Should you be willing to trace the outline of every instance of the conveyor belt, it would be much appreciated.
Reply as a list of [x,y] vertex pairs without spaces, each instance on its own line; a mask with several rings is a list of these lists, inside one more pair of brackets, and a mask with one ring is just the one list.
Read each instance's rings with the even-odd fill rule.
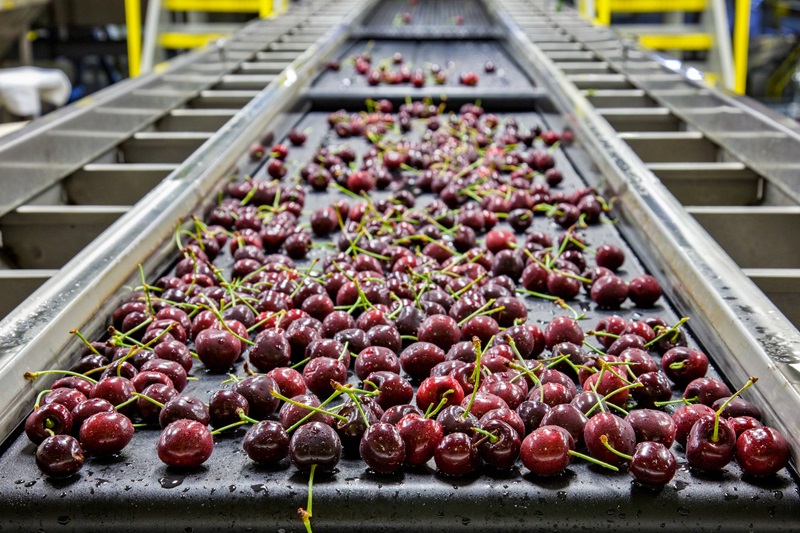
[[[793,530],[800,504],[796,481],[787,471],[765,482],[742,481],[734,464],[718,476],[699,476],[682,465],[674,481],[658,493],[631,487],[629,477],[604,474],[583,464],[572,465],[566,476],[546,481],[512,472],[508,477],[488,474],[460,479],[441,478],[426,469],[380,478],[366,471],[362,463],[345,459],[334,476],[318,479],[315,486],[314,526],[317,531],[366,530],[403,531],[478,530],[602,528],[617,530]],[[39,301],[29,301],[0,326],[0,386],[5,392],[0,426],[9,429],[29,411],[35,388],[21,385],[22,370],[68,366],[78,345],[66,332],[74,326],[95,337],[102,333],[107,315],[136,281],[138,262],[152,280],[172,264],[172,230],[180,217],[207,212],[228,176],[261,171],[246,158],[246,147],[270,128],[280,139],[290,127],[313,128],[306,149],[291,152],[300,160],[321,140],[326,115],[317,108],[325,100],[313,91],[339,77],[326,71],[308,94],[316,67],[327,62],[333,49],[343,56],[348,53],[347,28],[342,28],[310,53],[318,56],[295,62],[266,90],[254,96],[246,88],[216,96],[231,103],[253,99],[199,150],[177,165],[171,176],[77,257],[71,266],[38,293]],[[508,37],[497,49],[503,61],[514,57],[529,86],[541,87],[548,96],[511,112],[523,122],[537,121],[558,131],[568,124],[575,128],[577,144],[555,152],[568,186],[605,179],[610,190],[619,193],[621,235],[610,225],[592,227],[587,236],[592,242],[613,241],[639,260],[625,265],[631,277],[647,269],[667,281],[668,300],[656,310],[670,319],[690,313],[696,342],[711,354],[718,368],[734,383],[742,383],[742,375],[756,374],[767,384],[778,383],[782,374],[763,367],[768,346],[754,342],[751,327],[766,327],[763,335],[779,333],[782,352],[797,346],[797,333],[778,316],[765,326],[752,317],[733,318],[719,295],[720,285],[744,276],[731,270],[709,238],[674,226],[678,204],[656,186],[636,154],[604,130],[608,125],[586,101],[604,95],[603,91],[559,85],[559,72],[546,58],[555,53],[562,63],[586,63],[585,48],[546,18],[531,17],[537,48],[506,17],[498,4],[489,4],[491,16],[498,16]],[[138,431],[129,450],[117,459],[106,462],[91,460],[80,476],[64,483],[44,480],[32,464],[32,447],[23,437],[8,441],[0,462],[0,522],[16,529],[131,530],[251,528],[301,530],[294,510],[305,503],[306,478],[289,469],[268,470],[252,466],[241,451],[239,437],[220,437],[207,467],[196,472],[178,474],[157,463],[153,449],[154,431]],[[784,393],[791,413],[796,399],[782,389],[759,393],[772,422],[779,423],[797,444],[791,417],[780,417],[778,405],[768,405],[776,393]],[[729,295],[745,296],[735,304],[774,310],[745,286],[729,288]],[[556,314],[553,305],[529,299],[532,321],[547,321]],[[191,389],[204,397],[220,380],[203,373]],[[329,204],[331,196],[309,194],[307,209]],[[513,18],[524,26],[529,3],[507,2],[507,8],[526,7]],[[591,75],[592,66],[573,67],[574,76]],[[367,147],[356,139],[347,142],[359,151]],[[583,303],[596,319],[604,314]],[[655,104],[643,90],[635,95]],[[679,273],[688,260],[695,267]],[[378,99],[386,86],[372,93]],[[688,145],[697,138],[685,135]],[[145,136],[131,141],[153,141]]]
[[3,174],[3,193],[0,199],[0,272],[0,319],[8,313],[180,164],[264,88],[275,80],[279,73],[337,23],[352,8],[352,2],[312,2],[296,3],[285,16],[274,20],[254,22],[217,48],[183,57],[162,74],[129,80],[50,116],[45,120],[0,141],[0,170]]

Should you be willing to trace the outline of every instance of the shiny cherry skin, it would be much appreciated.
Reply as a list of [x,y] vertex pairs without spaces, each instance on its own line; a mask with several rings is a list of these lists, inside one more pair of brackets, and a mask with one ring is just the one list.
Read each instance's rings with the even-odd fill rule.
[[674,422],[676,427],[675,441],[685,447],[688,435],[696,421],[704,416],[708,415],[712,416],[716,413],[709,407],[702,404],[682,405],[672,416]]
[[675,474],[677,466],[675,457],[664,444],[649,441],[639,443],[636,448],[628,467],[629,471],[636,481],[643,485],[654,488],[662,487],[671,481]]
[[268,329],[258,333],[253,341],[255,345],[251,347],[248,358],[251,364],[260,372],[268,372],[276,368],[288,366],[291,358],[291,351],[289,343],[281,332],[275,329]]
[[541,426],[533,431],[523,440],[520,452],[520,458],[524,466],[534,474],[540,476],[551,476],[559,474],[565,471],[571,461],[570,451],[574,450],[574,443],[569,433],[562,428],[555,426]]
[[289,446],[289,456],[292,463],[299,470],[303,472],[309,472],[312,465],[317,465],[317,470],[324,472],[331,472],[339,462],[342,452],[342,443],[337,433],[331,426],[318,422],[310,422],[299,427],[292,433]]
[[428,342],[433,344],[446,351],[461,339],[461,332],[455,320],[448,315],[431,315],[423,321],[417,332],[417,337],[420,342]]
[[434,408],[444,399],[446,399],[446,405],[458,405],[463,401],[465,396],[462,388],[456,379],[451,375],[437,376],[426,378],[420,385],[416,394],[416,402],[418,407],[424,412],[433,406]]
[[377,423],[370,426],[365,432],[359,444],[360,457],[373,471],[383,474],[393,473],[401,467],[405,459],[406,451],[405,443],[399,431],[395,426],[385,423]]
[[27,437],[35,444],[41,444],[45,439],[53,434],[69,434],[73,425],[73,418],[70,410],[65,406],[59,403],[49,403],[41,406],[30,414],[26,420],[24,429]]
[[426,463],[433,457],[437,447],[444,437],[443,427],[436,420],[424,417],[415,413],[408,413],[396,425],[405,444],[406,455],[405,464],[412,466],[418,466]]
[[232,390],[242,395],[247,400],[249,407],[249,416],[258,420],[264,419],[271,415],[279,407],[280,401],[272,395],[272,391],[281,392],[276,382],[270,376],[257,374],[248,377],[236,382],[233,386]]
[[240,394],[232,390],[219,390],[214,392],[209,400],[209,408],[210,423],[213,428],[220,428],[234,423],[240,421],[239,411],[246,415],[249,413],[249,404],[246,398]]
[[274,464],[279,462],[289,455],[290,438],[281,424],[271,420],[266,420],[259,422],[248,429],[243,441],[243,449],[250,459],[259,464]]
[[207,427],[196,420],[181,419],[172,423],[163,430],[158,440],[157,449],[159,459],[169,466],[188,469],[198,467],[208,460],[213,451],[213,438]]
[[687,461],[691,467],[705,471],[715,471],[720,470],[730,463],[735,454],[736,446],[736,434],[726,419],[719,418],[719,430],[715,441],[713,434],[716,416],[706,415],[697,420],[688,434],[685,447]]
[[626,460],[610,451],[601,441],[600,436],[605,435],[610,446],[617,451],[627,455],[633,455],[636,444],[636,436],[630,424],[621,418],[611,413],[602,413],[589,419],[584,430],[584,442],[590,454],[597,459],[616,466],[622,465]]
[[679,346],[666,351],[662,358],[662,370],[670,380],[679,385],[683,386],[695,379],[704,377],[708,371],[709,365],[709,361],[706,355],[699,350],[690,348],[683,346]]
[[438,471],[443,474],[449,476],[461,476],[466,475],[476,470],[480,464],[480,456],[478,450],[473,445],[470,436],[465,433],[458,432],[445,435],[434,451],[434,460]]
[[39,445],[35,454],[36,465],[45,475],[55,478],[63,478],[71,476],[79,471],[83,466],[85,457],[84,452],[77,439],[69,435],[60,435],[48,436]]
[[408,404],[414,398],[414,393],[413,388],[409,382],[398,374],[384,370],[370,373],[364,381],[364,388],[370,390],[374,385],[380,392],[375,398],[378,404],[385,410],[396,405]]
[[736,455],[737,461],[744,474],[759,477],[763,477],[773,475],[787,466],[792,451],[789,444],[783,435],[775,429],[767,427],[747,429],[738,438],[736,442]]
[[545,344],[548,349],[552,349],[557,344],[564,342],[570,342],[577,345],[582,345],[584,338],[584,334],[580,325],[573,318],[561,316],[554,319],[547,325],[544,332]]
[[480,429],[490,433],[492,438],[476,432],[473,438],[473,443],[477,446],[481,459],[496,470],[510,470],[515,464],[520,453],[521,445],[521,440],[517,431],[504,421],[497,419],[490,419],[479,424]]
[[210,328],[200,332],[195,339],[195,348],[200,360],[209,371],[216,372],[226,372],[239,357],[242,351],[242,342],[235,336],[230,331]]
[[134,426],[128,417],[120,413],[114,412],[101,412],[93,415],[84,421],[80,429],[80,441],[86,453],[98,456],[113,455],[122,451],[132,439],[134,434]]
[[675,439],[676,431],[676,424],[670,415],[662,411],[651,409],[637,409],[630,412],[624,419],[630,424],[634,431],[638,443],[647,442],[658,442],[670,449]]

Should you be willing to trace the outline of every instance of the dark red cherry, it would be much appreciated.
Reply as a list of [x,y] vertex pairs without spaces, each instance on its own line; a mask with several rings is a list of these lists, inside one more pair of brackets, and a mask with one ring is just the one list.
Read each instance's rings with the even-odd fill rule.
[[682,405],[672,416],[676,426],[676,430],[675,441],[684,446],[686,445],[688,435],[695,422],[704,416],[709,415],[713,416],[716,413],[709,407],[702,404]]
[[739,436],[736,442],[736,459],[744,474],[760,477],[773,475],[788,465],[791,453],[790,445],[784,436],[775,429],[767,427],[747,429]]
[[256,343],[251,348],[249,354],[250,363],[260,372],[268,372],[275,368],[288,366],[291,358],[291,351],[289,343],[280,330],[272,329],[267,329],[257,334],[253,342]]
[[[730,463],[734,456],[736,448],[736,436],[734,431],[727,420],[710,415],[705,415],[695,422],[688,434],[685,447],[687,461],[691,467],[706,471],[720,470]],[[718,423],[718,431],[715,439],[714,431],[715,419]]]
[[274,369],[267,373],[268,376],[274,379],[279,389],[283,395],[290,398],[306,393],[306,385],[302,375],[297,370],[290,368],[284,367]]
[[40,471],[49,477],[58,478],[68,477],[78,472],[84,464],[84,453],[77,439],[71,436],[62,434],[47,437],[37,448],[35,456],[36,464]]
[[203,464],[211,455],[213,451],[213,439],[210,432],[206,426],[195,420],[182,419],[174,422],[165,428],[158,439],[157,450],[159,459],[169,466],[180,468],[194,468]]
[[643,485],[656,488],[664,486],[673,479],[677,466],[674,456],[664,444],[649,441],[639,443],[628,466],[629,471],[636,481]]
[[229,390],[218,390],[210,397],[208,406],[211,426],[215,428],[223,427],[234,423],[240,421],[239,411],[241,410],[246,416],[249,411],[249,404],[245,397],[235,391]]
[[405,459],[406,451],[405,443],[396,427],[385,423],[377,423],[370,426],[365,432],[359,445],[360,456],[372,471],[384,474],[392,473],[401,467]]
[[243,449],[250,459],[261,464],[276,464],[289,454],[290,438],[284,428],[280,423],[270,420],[266,420],[259,422],[251,427],[245,435],[243,442]]
[[631,280],[628,286],[628,297],[633,301],[636,306],[646,308],[653,307],[662,295],[662,290],[656,279],[649,275],[643,275]]
[[624,419],[633,427],[637,442],[658,442],[670,449],[675,439],[676,431],[676,425],[671,416],[664,412],[651,409],[637,409],[630,412]]
[[477,446],[480,457],[489,465],[498,470],[508,470],[512,468],[520,454],[521,444],[521,439],[517,431],[505,422],[499,419],[490,419],[480,422],[479,429],[489,433],[491,437],[478,433],[473,436],[473,443],[481,442]]
[[568,432],[562,428],[555,426],[541,426],[533,431],[523,440],[520,452],[520,458],[524,466],[534,474],[540,476],[552,476],[564,472],[571,461],[570,451],[574,450],[574,441]]
[[691,349],[684,346],[679,346],[666,351],[662,358],[662,369],[668,378],[680,386],[686,385],[693,380],[705,376],[709,366],[709,362],[707,356],[699,350],[695,349]]
[[598,266],[607,268],[615,272],[621,267],[624,262],[625,258],[624,252],[617,246],[608,244],[604,244],[597,248],[595,258]]
[[550,406],[544,403],[537,401],[526,400],[519,405],[516,410],[525,425],[525,435],[529,434],[541,425],[541,421],[547,413],[551,410]]
[[342,446],[340,438],[332,427],[319,422],[309,422],[296,429],[291,436],[289,447],[289,458],[298,470],[305,472],[310,471],[312,465],[317,465],[317,469],[323,472],[329,472],[333,470],[340,460],[342,452]]
[[624,464],[625,460],[612,452],[602,443],[600,437],[605,434],[610,446],[619,452],[629,455],[633,455],[636,444],[636,436],[630,424],[621,418],[611,413],[602,413],[589,419],[584,430],[584,443],[592,456],[604,462],[618,466]]
[[102,412],[115,412],[114,406],[106,400],[99,398],[88,399],[74,408],[72,412],[72,431],[73,435],[78,435],[81,425],[86,419],[95,414]]
[[396,405],[406,404],[411,401],[414,395],[413,389],[410,383],[398,374],[388,371],[377,371],[369,374],[364,381],[364,386],[368,391],[373,385],[381,392],[375,397],[375,401],[384,409],[388,409]]
[[411,345],[401,352],[400,357],[400,364],[403,370],[413,379],[423,379],[429,375],[432,368],[445,360],[445,353],[444,349],[434,343],[421,341]]
[[308,362],[303,371],[303,376],[309,390],[321,397],[328,397],[334,390],[332,382],[343,384],[347,381],[347,367],[339,360],[326,357],[319,357]]
[[81,392],[76,389],[64,388],[58,388],[60,389],[55,389],[45,395],[42,399],[42,403],[45,405],[52,403],[57,403],[65,406],[70,411],[75,408],[78,404],[87,399]]
[[549,323],[545,329],[544,335],[545,339],[545,344],[548,349],[552,349],[557,344],[565,342],[570,342],[577,345],[582,345],[584,338],[584,333],[577,321],[569,317],[562,316],[554,319]]
[[687,385],[683,395],[684,399],[692,400],[705,405],[712,405],[719,399],[731,396],[731,392],[727,385],[718,379],[710,378],[697,378]]
[[196,420],[204,425],[208,425],[210,421],[210,416],[208,406],[197,397],[185,394],[181,394],[171,399],[165,403],[159,415],[159,423],[163,429],[177,420],[183,419]]
[[101,412],[93,415],[84,421],[80,429],[80,441],[85,451],[94,456],[113,455],[119,453],[133,439],[134,429],[133,424],[127,416],[116,412]]
[[200,332],[195,339],[195,349],[201,361],[207,369],[213,372],[223,372],[227,371],[240,355],[242,350],[242,342],[229,331],[209,328]]
[[27,418],[25,424],[25,432],[27,437],[35,444],[40,444],[48,437],[53,434],[69,434],[72,428],[73,422],[73,418],[70,410],[65,406],[59,403],[49,403],[41,406],[33,411]]
[[434,458],[437,470],[443,474],[451,476],[462,476],[470,473],[477,469],[480,464],[480,456],[477,449],[472,444],[470,436],[465,433],[453,433],[445,435],[436,448],[434,454]]
[[446,315],[433,315],[424,320],[418,329],[417,336],[419,341],[431,343],[446,351],[454,344],[460,340],[461,334],[460,330],[455,320]]
[[264,419],[271,415],[278,408],[280,401],[272,395],[273,391],[280,393],[281,392],[276,382],[269,376],[255,374],[234,383],[233,390],[243,396],[247,400],[249,407],[249,416],[258,420]]

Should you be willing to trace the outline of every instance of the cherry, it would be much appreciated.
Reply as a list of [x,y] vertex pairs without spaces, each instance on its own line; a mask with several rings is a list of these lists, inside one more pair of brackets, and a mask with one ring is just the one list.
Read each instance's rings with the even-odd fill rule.
[[259,422],[251,427],[245,435],[243,442],[243,449],[250,459],[261,464],[273,464],[277,463],[289,455],[290,439],[284,428],[280,423],[269,420]]
[[660,488],[667,484],[674,476],[677,466],[674,456],[664,444],[653,442],[638,443],[632,456],[616,450],[609,444],[607,436],[601,435],[601,441],[608,450],[621,458],[629,461],[629,471],[636,481],[641,484],[653,488]]
[[261,420],[271,415],[279,407],[279,400],[271,394],[274,391],[279,393],[281,392],[275,380],[266,375],[253,375],[236,382],[233,386],[233,390],[244,397],[248,401],[249,409],[248,415],[253,418]]
[[649,441],[661,443],[669,449],[675,440],[676,430],[676,425],[671,416],[664,412],[651,409],[637,409],[628,414],[625,419],[633,429],[638,443]]
[[249,353],[249,361],[255,368],[261,372],[268,372],[276,368],[287,366],[291,358],[291,351],[289,343],[280,330],[272,329],[267,329],[257,334],[254,340],[254,344]]
[[68,477],[78,472],[84,464],[84,452],[76,438],[64,434],[50,436],[43,440],[37,448],[35,456],[36,463],[39,470],[49,477],[60,478]]
[[319,357],[308,362],[303,371],[303,376],[307,386],[314,394],[324,397],[329,396],[334,390],[332,383],[344,384],[347,379],[347,368],[341,361],[327,357]]
[[557,426],[562,428],[569,432],[576,446],[581,447],[583,443],[583,439],[584,429],[588,421],[587,416],[576,407],[570,404],[562,404],[554,406],[542,419],[541,426]]
[[148,386],[155,384],[162,384],[174,389],[174,386],[171,379],[165,374],[155,371],[147,371],[139,373],[130,380],[136,391],[142,393]]
[[408,414],[416,414],[420,416],[424,415],[418,407],[410,404],[400,404],[386,409],[383,416],[381,417],[380,422],[389,423],[396,426],[402,418]]
[[60,388],[70,388],[75,389],[82,393],[87,398],[90,396],[93,383],[81,377],[75,376],[66,376],[55,381],[51,387],[54,390]]
[[480,456],[477,449],[472,444],[470,436],[465,433],[456,432],[445,435],[437,446],[434,453],[434,460],[438,471],[445,475],[454,476],[462,476],[470,473],[477,469],[480,464]]
[[628,321],[620,316],[615,315],[601,319],[595,327],[593,332],[602,333],[607,333],[613,336],[598,335],[597,337],[600,342],[605,348],[609,348],[615,340],[615,336],[620,336],[628,325]]
[[[324,337],[331,338],[341,331],[353,328],[355,328],[355,321],[352,316],[344,311],[333,311],[324,318],[322,322],[322,333]],[[414,328],[414,332],[416,332],[416,328]]]
[[329,472],[333,470],[341,458],[342,446],[340,438],[331,426],[318,422],[309,422],[296,429],[291,436],[289,447],[289,456],[292,463],[299,471],[306,472],[311,470],[312,464],[321,471]]
[[114,405],[119,405],[125,402],[131,398],[135,390],[132,383],[127,378],[113,376],[105,378],[94,385],[91,395],[92,398],[102,398],[107,400]]
[[177,392],[182,392],[186,386],[187,382],[187,376],[186,372],[182,366],[174,361],[170,361],[161,359],[154,359],[146,362],[142,365],[140,373],[151,372],[158,372],[167,376],[171,381],[173,386]]
[[649,275],[642,275],[630,281],[628,288],[629,289],[628,296],[633,301],[636,306],[646,308],[653,307],[662,295],[662,290],[656,279]]
[[636,443],[636,436],[630,424],[616,415],[609,413],[601,413],[589,419],[584,430],[584,442],[591,455],[601,461],[617,466],[623,464],[625,459],[610,451],[601,440],[601,436],[605,436],[613,449],[623,454],[631,455],[634,451]]
[[83,422],[92,415],[102,412],[115,412],[114,406],[106,400],[98,398],[94,399],[88,399],[77,406],[72,411],[72,431],[73,435],[77,435]]
[[377,371],[369,374],[364,380],[364,386],[368,388],[373,385],[381,392],[374,398],[382,409],[388,409],[394,406],[406,404],[411,401],[414,396],[414,392],[411,384],[399,375],[389,371]]
[[27,437],[35,444],[41,444],[48,436],[63,434],[69,434],[73,424],[73,418],[70,410],[65,406],[59,403],[51,403],[41,406],[36,409],[27,417],[24,428]]
[[364,433],[359,446],[360,455],[369,468],[378,473],[387,474],[394,472],[401,467],[405,459],[406,449],[405,443],[399,431],[395,426],[385,423],[377,423],[370,426]]
[[591,288],[590,295],[600,308],[613,309],[618,309],[628,296],[629,290],[627,284],[620,278],[612,274],[600,278],[594,281]]
[[582,345],[584,338],[584,333],[577,321],[569,317],[562,316],[554,319],[547,325],[544,332],[545,344],[548,349],[552,349],[557,344],[565,342],[570,342],[577,345]]
[[[433,344],[446,351],[454,344],[460,340],[461,334],[459,327],[455,320],[447,315],[438,314],[430,316],[423,321],[418,330],[417,335],[419,341]],[[402,353],[401,355],[401,365],[402,363]]]
[[267,373],[268,376],[274,379],[279,389],[283,395],[291,398],[306,393],[306,385],[302,375],[298,371],[291,368],[282,367],[274,369]]
[[761,428],[763,426],[760,421],[748,416],[738,417],[728,418],[728,420],[734,430],[736,434],[737,438],[745,431],[749,429]]
[[767,427],[749,429],[740,434],[736,441],[736,455],[737,461],[744,474],[760,477],[770,476],[787,466],[791,453],[790,445],[784,436],[775,429]]
[[307,138],[307,133],[294,129],[287,134],[287,137],[291,143],[295,146],[302,146],[306,142]]
[[444,405],[459,405],[464,399],[464,393],[461,386],[451,374],[444,376],[437,376],[426,378],[420,385],[416,394],[416,401],[417,405],[422,411],[426,411],[432,407],[436,407],[439,403],[444,402]]
[[[400,353],[400,364],[403,370],[413,379],[423,379],[429,375],[432,368],[445,360],[446,356],[443,348],[435,343],[422,341],[410,345]],[[451,343],[447,348],[449,349],[455,343]],[[433,315],[443,317],[445,315]],[[421,331],[423,326],[419,326]]]
[[534,387],[531,391],[528,397],[528,401],[537,401],[545,404],[551,407],[562,404],[566,404],[571,402],[575,395],[571,390],[561,383],[545,383],[541,385]]
[[658,371],[658,366],[650,355],[646,351],[636,348],[629,348],[620,353],[619,357],[619,361],[626,363],[628,363],[627,367],[632,372],[634,376],[638,377],[646,373]]
[[714,401],[712,405],[712,409],[717,410],[722,407],[721,416],[725,418],[730,418],[746,416],[760,421],[762,417],[760,409],[754,404],[742,398],[738,397],[731,399],[727,397],[723,397]]
[[169,466],[179,468],[194,468],[203,464],[211,455],[213,451],[213,438],[207,427],[196,420],[180,419],[172,423],[163,430],[158,440],[157,451],[160,460]]
[[319,399],[313,394],[303,395],[291,397],[292,403],[287,402],[282,405],[279,412],[279,419],[283,427],[288,429],[297,424],[304,419],[309,422],[314,421],[323,423],[327,425],[333,426],[334,422],[333,417],[328,414],[313,411],[302,406],[316,407],[320,407],[321,403]]
[[92,455],[113,455],[119,453],[132,439],[134,432],[134,428],[129,418],[119,412],[99,412],[86,419],[80,427],[80,441],[85,451]]
[[471,413],[466,412],[466,408],[458,405],[449,405],[440,411],[435,419],[442,427],[444,434],[457,433],[455,432],[470,433],[472,428],[478,425],[480,418]]
[[734,430],[726,420],[713,415],[705,415],[696,421],[688,434],[685,445],[687,461],[691,467],[706,471],[713,471],[723,469],[734,457],[736,445],[736,436]]
[[194,420],[200,422],[205,426],[209,424],[210,420],[209,408],[197,397],[183,394],[174,397],[165,403],[159,415],[159,423],[162,428],[165,428],[175,421],[182,419]]
[[615,272],[621,267],[625,259],[625,254],[619,247],[609,244],[604,244],[597,248],[595,258],[598,266],[607,268]]
[[570,434],[562,428],[555,426],[541,426],[533,431],[523,440],[520,452],[520,458],[524,466],[534,474],[540,476],[551,476],[564,472],[571,461],[571,456],[569,452],[574,450],[574,443]]
[[649,372],[639,375],[634,383],[642,385],[631,390],[631,394],[637,402],[640,407],[650,407],[655,405],[655,402],[662,402],[670,400],[672,396],[671,386],[666,376],[660,372]]
[[671,349],[665,352],[662,358],[662,370],[670,380],[679,385],[685,385],[694,380],[705,376],[709,366],[709,362],[707,356],[699,350],[680,346]]
[[525,435],[529,434],[541,425],[541,421],[547,413],[551,410],[550,406],[544,403],[537,401],[526,400],[517,407],[516,411],[522,420],[525,426]]
[[311,342],[306,349],[305,357],[311,360],[321,357],[325,357],[338,360],[347,368],[350,366],[351,358],[349,351],[342,343],[333,339],[328,339],[320,338]]
[[60,389],[55,389],[45,395],[42,399],[42,403],[46,405],[51,403],[55,403],[63,405],[70,411],[75,408],[78,404],[87,399],[81,392],[76,389],[64,388],[58,388]]
[[675,441],[684,446],[686,445],[689,432],[695,423],[704,416],[709,415],[714,415],[715,412],[708,406],[701,404],[681,406],[672,416],[674,422],[676,427]]
[[154,383],[144,389],[141,394],[137,399],[136,404],[140,415],[143,421],[148,422],[156,422],[160,417],[162,406],[178,395],[178,393],[173,387],[159,383]]
[[728,387],[722,381],[712,378],[697,378],[688,384],[682,397],[689,400],[693,400],[705,405],[711,405],[720,398],[730,397],[731,393]]
[[240,356],[242,349],[242,342],[229,331],[209,328],[199,332],[195,339],[195,349],[201,361],[205,365],[207,369],[213,372],[226,372],[230,367]]
[[477,447],[481,458],[488,464],[498,470],[511,470],[520,454],[521,442],[518,432],[507,423],[499,419],[489,419],[479,424],[479,430],[473,438],[473,445]]
[[221,428],[240,421],[239,411],[246,415],[249,413],[249,404],[246,398],[237,392],[230,390],[218,390],[211,396],[208,407],[211,426],[215,428]]

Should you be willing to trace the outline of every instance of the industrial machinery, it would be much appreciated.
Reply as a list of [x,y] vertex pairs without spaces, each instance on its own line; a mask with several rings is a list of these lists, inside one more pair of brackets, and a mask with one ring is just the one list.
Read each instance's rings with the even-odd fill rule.
[[[282,140],[290,129],[309,130],[308,144],[292,154],[302,162],[322,143],[332,143],[326,119],[331,110],[362,111],[367,99],[426,99],[455,108],[474,101],[500,116],[572,133],[575,140],[552,149],[568,185],[592,185],[614,200],[616,222],[586,229],[590,242],[611,242],[627,251],[631,275],[649,272],[662,281],[667,301],[657,311],[670,321],[689,316],[690,341],[710,355],[716,372],[736,388],[754,375],[761,381],[749,392],[769,422],[791,440],[795,464],[800,455],[799,393],[800,335],[797,330],[798,257],[789,235],[800,217],[796,179],[799,129],[746,100],[705,87],[676,63],[654,58],[605,28],[594,27],[570,9],[548,0],[316,1],[295,3],[282,19],[255,21],[224,43],[178,59],[167,71],[122,83],[77,106],[71,106],[0,143],[0,165],[6,190],[0,198],[0,226],[3,247],[2,294],[32,295],[0,321],[0,430],[6,439],[0,462],[0,522],[5,529],[142,530],[303,529],[295,510],[305,502],[307,479],[289,467],[269,469],[250,464],[237,438],[218,437],[210,460],[200,470],[176,471],[157,462],[153,430],[137,431],[129,448],[117,458],[89,460],[79,477],[51,481],[35,469],[32,446],[18,428],[47,380],[23,381],[25,371],[69,367],[79,356],[81,343],[68,332],[77,327],[92,339],[102,337],[110,314],[144,277],[152,281],[175,266],[174,231],[179,222],[207,215],[232,178],[265,175],[263,160],[254,163],[247,149],[259,139]],[[509,473],[449,478],[422,467],[386,477],[369,472],[358,460],[344,459],[333,475],[316,480],[314,526],[317,530],[489,530],[599,528],[622,530],[795,530],[800,503],[795,474],[787,469],[765,480],[744,479],[733,465],[717,474],[694,473],[682,462],[674,481],[656,492],[582,464],[573,464],[564,476],[540,479],[516,468]],[[438,63],[451,71],[441,86],[370,85],[353,71],[351,57],[368,49],[377,59],[399,53],[413,64]],[[542,325],[559,313],[549,301],[529,299],[529,319]],[[219,385],[220,377],[199,370],[191,387],[202,396]],[[306,209],[316,209],[344,197],[336,192],[308,193]],[[482,71],[476,86],[458,84],[457,73]],[[593,321],[614,314],[578,301]],[[640,317],[639,310],[624,308],[625,317]],[[488,60],[497,70],[482,74]],[[341,69],[327,68],[336,59]]]

